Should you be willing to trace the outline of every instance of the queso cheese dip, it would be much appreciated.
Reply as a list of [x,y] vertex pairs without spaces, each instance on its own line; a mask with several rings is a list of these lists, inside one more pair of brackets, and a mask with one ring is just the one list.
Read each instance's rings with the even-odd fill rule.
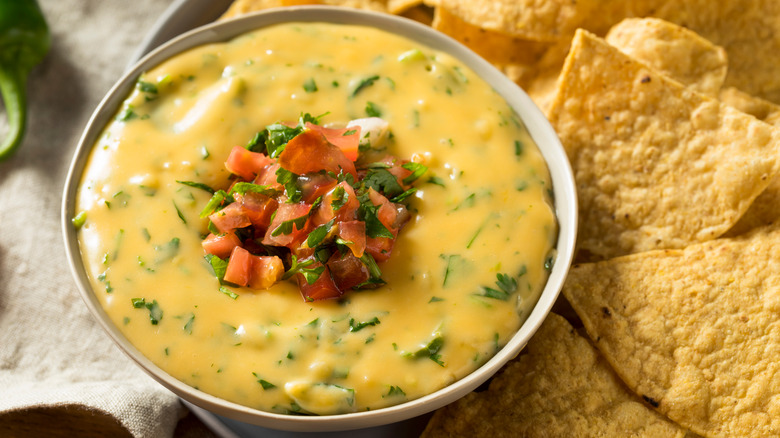
[[[376,29],[341,25],[302,23],[279,25],[249,33],[228,42],[203,46],[178,55],[144,74],[95,145],[80,184],[75,217],[82,256],[95,293],[108,315],[133,345],[167,373],[196,388],[232,402],[272,412],[326,415],[376,409],[421,397],[462,378],[488,360],[516,332],[533,307],[547,279],[557,228],[550,197],[551,182],[544,160],[516,114],[486,83],[450,56]],[[409,203],[412,217],[398,236],[390,259],[380,265],[386,284],[376,289],[351,291],[338,300],[304,301],[296,283],[284,280],[263,291],[221,285],[215,277],[200,245],[209,224],[199,214],[212,195],[176,181],[192,181],[223,188],[231,182],[224,163],[233,146],[245,144],[268,124],[297,119],[303,112],[322,116],[323,123],[339,123],[380,113],[392,132],[384,147],[393,156],[424,163],[428,168]]]

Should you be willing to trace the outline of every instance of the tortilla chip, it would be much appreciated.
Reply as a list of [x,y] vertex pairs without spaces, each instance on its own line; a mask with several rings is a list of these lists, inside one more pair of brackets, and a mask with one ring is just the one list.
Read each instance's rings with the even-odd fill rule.
[[522,87],[526,86],[537,74],[537,65],[551,45],[551,44],[525,40],[490,31],[463,21],[445,8],[440,7],[435,9],[433,28],[454,38],[490,62],[504,73],[512,80]]
[[582,436],[683,437],[686,432],[648,407],[634,394],[629,391],[587,339],[581,336],[561,317],[551,313],[528,344],[524,354],[508,364],[492,381],[487,391],[473,393],[435,413],[421,437],[428,438],[460,436],[477,437],[563,437]]
[[305,1],[307,0],[235,0],[219,19],[222,20],[233,18],[245,14],[266,9],[278,7],[290,6],[308,4],[318,4],[318,0]]
[[431,27],[434,17],[434,10],[431,8],[423,4],[421,4],[407,9],[400,13],[400,16],[414,20]]
[[530,40],[554,42],[571,37],[577,28],[585,28],[603,35],[615,23],[626,17],[645,15],[664,0],[639,0],[630,2],[622,0],[549,0],[545,1],[531,0],[440,0],[440,6],[445,7],[467,22],[490,30]]
[[624,20],[611,28],[606,37],[607,43],[664,74],[701,93],[717,97],[724,82],[727,74],[728,60],[724,49],[713,44],[692,31],[663,20],[652,18],[639,19],[635,18]]
[[780,436],[780,262],[780,227],[762,229],[744,238],[722,239],[677,250],[655,251],[618,258],[605,262],[574,266],[562,291],[582,320],[590,337],[630,388],[679,424],[705,436],[742,437]]
[[725,235],[729,237],[738,236],[744,234],[757,228],[780,223],[780,177],[775,177],[764,191],[756,199],[744,215]]
[[421,0],[387,0],[387,12],[394,14],[400,14],[407,10],[413,8],[422,4],[424,2]]
[[339,6],[383,12],[387,12],[387,6],[386,1],[382,0],[235,0],[224,14],[220,17],[220,21],[253,12],[271,8],[302,5],[324,5]]
[[450,36],[462,43],[490,62],[526,91],[537,104],[543,107],[555,90],[555,82],[563,64],[569,43],[557,44],[532,41],[506,35],[467,23],[445,8],[440,7],[435,9],[433,28]]
[[723,102],[741,111],[754,116],[758,119],[775,126],[780,126],[780,106],[768,101],[748,94],[733,87],[728,87],[721,90],[719,94],[719,99]]
[[580,248],[587,261],[654,249],[679,248],[716,238],[732,227],[777,173],[778,134],[771,126],[691,90],[629,57],[588,32],[578,31],[560,78],[558,91],[549,113],[550,120],[559,135],[573,167],[578,187]]
[[682,1],[671,1],[655,11],[653,15],[679,24],[692,30],[714,43],[726,49],[730,62],[726,85],[735,87],[751,95],[758,96],[776,103],[780,103],[780,61],[780,2],[773,0],[743,0],[733,1],[686,0]]

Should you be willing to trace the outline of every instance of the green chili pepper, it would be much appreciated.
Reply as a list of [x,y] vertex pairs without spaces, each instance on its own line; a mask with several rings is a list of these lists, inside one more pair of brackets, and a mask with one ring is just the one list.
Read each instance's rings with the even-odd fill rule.
[[0,160],[7,159],[20,144],[24,134],[26,122],[26,87],[27,77],[31,69],[40,62],[48,51],[50,46],[50,38],[49,31],[41,10],[36,0],[0,0],[0,87],[7,114],[9,129],[7,137],[0,142]]

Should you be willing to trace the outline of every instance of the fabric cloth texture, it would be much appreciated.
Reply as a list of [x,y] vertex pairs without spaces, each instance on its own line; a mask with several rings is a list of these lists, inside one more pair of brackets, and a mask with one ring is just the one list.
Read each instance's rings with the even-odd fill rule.
[[38,0],[51,30],[52,47],[44,61],[34,69],[28,81],[28,127],[24,143],[13,157],[0,163],[0,415],[38,407],[78,405],[110,415],[135,437],[171,437],[179,419],[187,412],[176,396],[148,376],[117,347],[89,313],[77,289],[68,267],[61,230],[60,206],[67,169],[80,135],[97,104],[122,73],[132,54],[172,0]]

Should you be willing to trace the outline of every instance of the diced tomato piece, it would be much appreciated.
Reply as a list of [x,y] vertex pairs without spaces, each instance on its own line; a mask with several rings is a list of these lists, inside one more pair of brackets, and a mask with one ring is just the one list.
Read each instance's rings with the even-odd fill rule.
[[337,288],[343,292],[365,282],[370,278],[370,274],[368,268],[357,258],[351,253],[340,254],[337,250],[330,258],[326,264],[331,274],[333,281]]
[[259,172],[267,165],[272,163],[272,159],[264,154],[250,151],[240,146],[234,146],[225,164],[226,168],[232,173],[237,175],[247,181],[252,181]]
[[284,267],[281,259],[276,256],[253,256],[251,258],[251,268],[248,286],[254,289],[267,289],[280,280],[284,273]]
[[[360,205],[354,190],[347,182],[343,181],[323,196],[322,203],[313,217],[314,225],[320,225],[326,223],[335,217],[337,218],[337,221],[349,221],[355,219],[357,210]],[[339,187],[343,188],[346,198],[346,202],[336,210],[333,209],[333,201],[338,199],[336,196],[336,189]]]
[[309,284],[302,274],[296,274],[297,281],[302,294],[305,300],[310,301],[314,301],[326,299],[337,298],[341,296],[342,292],[335,284],[327,266],[326,267],[319,277],[313,284]]
[[279,164],[274,162],[262,168],[254,180],[254,184],[264,185],[270,187],[281,189],[282,185],[277,182],[277,177],[276,173],[280,166]]
[[338,182],[337,180],[326,175],[320,174],[313,174],[309,175],[303,175],[298,178],[298,183],[301,188],[303,202],[312,203],[319,197],[323,195],[333,188]]
[[372,238],[368,237],[366,243],[366,248],[365,252],[369,253],[378,264],[389,259],[395,242],[395,238],[384,238],[386,237]]
[[309,224],[310,220],[307,220],[303,227],[299,228],[293,224],[292,231],[288,234],[279,234],[275,236],[272,235],[274,232],[283,222],[299,218],[308,214],[311,207],[311,204],[301,203],[282,203],[277,210],[275,215],[269,226],[262,243],[266,245],[289,246],[299,238],[301,234],[306,232],[309,228]]
[[325,137],[317,131],[307,130],[295,137],[287,143],[284,150],[278,157],[279,164],[284,168],[298,175],[315,172],[322,170],[338,174],[342,171],[357,176],[353,161],[347,158],[341,150],[327,141]]
[[377,211],[377,217],[383,225],[390,230],[394,229],[394,225],[398,212],[393,204],[384,196],[373,189],[374,188],[369,188],[369,198],[374,205],[379,207]]
[[235,247],[241,246],[241,242],[237,235],[232,230],[226,233],[217,235],[209,234],[202,243],[202,246],[206,253],[211,254],[223,259],[229,256]]
[[255,228],[256,234],[264,235],[270,223],[272,215],[278,209],[278,202],[274,199],[265,195],[258,193],[249,192],[242,196],[240,201],[245,214]]
[[243,228],[253,224],[240,204],[236,202],[233,202],[223,209],[209,215],[209,218],[219,231],[223,233],[239,228]]
[[406,188],[410,187],[410,184],[406,184],[402,181],[406,178],[412,175],[413,172],[398,165],[399,166],[393,166],[387,169],[391,174],[395,176],[398,182],[402,187],[406,189]]
[[326,138],[328,142],[340,148],[344,155],[353,162],[357,160],[359,149],[359,144],[361,137],[361,126],[340,129],[328,128],[306,122],[305,126],[307,129],[319,132]]
[[237,246],[232,251],[226,270],[224,277],[224,280],[240,286],[246,286],[249,282],[252,265],[252,256],[248,251],[241,247]]
[[357,221],[346,221],[337,223],[339,227],[337,233],[340,238],[351,243],[347,244],[354,256],[358,258],[362,256],[366,248],[366,229],[365,222],[355,220]]

